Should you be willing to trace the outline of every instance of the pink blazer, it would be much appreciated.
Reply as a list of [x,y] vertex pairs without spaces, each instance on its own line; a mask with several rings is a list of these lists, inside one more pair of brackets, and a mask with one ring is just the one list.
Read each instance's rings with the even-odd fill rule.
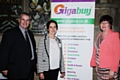
[[[119,71],[118,70],[120,57],[120,44],[119,33],[115,32],[111,30],[110,29],[101,43],[100,46],[99,60],[99,64],[100,68],[111,68],[109,69],[115,72]],[[90,66],[92,67],[96,67],[96,59],[95,61],[96,49],[94,45],[94,47],[92,57],[90,62]],[[97,40],[99,37],[102,33],[102,32],[98,35]]]

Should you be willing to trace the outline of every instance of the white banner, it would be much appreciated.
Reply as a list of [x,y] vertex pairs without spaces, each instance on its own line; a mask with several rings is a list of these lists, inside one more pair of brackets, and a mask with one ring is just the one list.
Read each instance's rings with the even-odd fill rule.
[[65,63],[66,74],[65,78],[58,78],[58,80],[92,80],[92,69],[90,66],[90,59],[92,54],[93,46],[94,28],[94,21],[95,1],[93,0],[52,0],[51,5],[52,5],[51,10],[52,8],[51,14],[51,18],[56,21],[57,21],[58,25],[58,29],[57,36],[62,40],[63,48],[64,61]]

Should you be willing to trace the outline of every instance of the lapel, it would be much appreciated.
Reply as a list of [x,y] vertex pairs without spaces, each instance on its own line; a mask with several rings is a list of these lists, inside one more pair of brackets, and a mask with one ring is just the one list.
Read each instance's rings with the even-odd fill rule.
[[32,36],[29,30],[28,29],[28,33],[31,41],[33,44]]
[[[49,47],[50,45],[49,46],[50,42],[49,44],[50,40],[49,42],[50,39],[48,35],[45,35],[44,42],[46,52],[49,57]],[[62,45],[60,41],[56,36],[55,39],[57,42],[58,46],[60,50],[61,53]]]
[[[100,47],[105,45],[103,44],[108,44],[109,42],[109,38],[110,40],[109,36],[110,37],[112,32],[114,31],[110,30],[109,30],[105,36],[103,40],[100,45]],[[102,33],[102,32],[99,34],[97,40],[99,38]]]
[[31,31],[29,29],[28,32],[32,45],[33,49],[35,50],[36,45],[34,44],[36,44],[34,38],[34,37]]
[[45,35],[44,40],[44,44],[46,52],[49,58],[49,36],[47,35]]
[[106,39],[110,36],[113,31],[111,30],[109,30],[104,38],[105,39]]
[[20,36],[22,41],[23,39],[24,43],[26,41],[23,34],[20,29],[19,26],[17,27],[19,38]]
[[[111,30],[110,29],[104,38],[104,39],[108,39],[106,38],[110,36],[109,35],[114,31]],[[99,39],[98,38],[102,35],[102,32],[100,32],[98,36],[96,41],[95,42]]]
[[109,44],[111,38],[109,37],[111,37],[111,33],[114,31],[110,30],[109,30],[101,43],[101,45],[104,46],[104,44],[102,44],[102,43]]

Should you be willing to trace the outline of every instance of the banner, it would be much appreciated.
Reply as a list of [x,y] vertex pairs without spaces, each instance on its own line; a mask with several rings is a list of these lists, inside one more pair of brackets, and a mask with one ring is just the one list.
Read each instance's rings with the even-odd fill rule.
[[56,21],[57,21],[58,25],[58,30],[57,35],[62,41],[63,51],[65,66],[65,70],[66,74],[65,78],[60,78],[60,75],[58,79],[59,80],[92,80],[92,69],[90,66],[90,61],[92,53],[93,47],[94,29],[94,22],[95,4],[95,0],[52,0],[51,3],[51,18]]

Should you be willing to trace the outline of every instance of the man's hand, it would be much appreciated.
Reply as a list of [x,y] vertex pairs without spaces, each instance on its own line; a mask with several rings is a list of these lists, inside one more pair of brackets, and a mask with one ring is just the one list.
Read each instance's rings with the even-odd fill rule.
[[4,71],[1,72],[6,76],[8,74],[8,70],[4,70]]

